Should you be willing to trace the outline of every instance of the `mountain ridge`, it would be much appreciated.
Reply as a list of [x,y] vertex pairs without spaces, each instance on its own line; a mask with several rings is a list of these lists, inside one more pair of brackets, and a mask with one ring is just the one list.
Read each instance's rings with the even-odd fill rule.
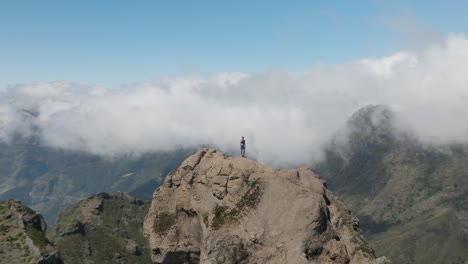
[[[390,110],[383,106],[369,106],[354,114],[347,126],[349,136],[347,140],[330,144],[325,161],[315,167],[320,175],[326,179],[331,190],[346,203],[361,220],[363,230],[376,252],[387,256],[397,263],[462,263],[468,259],[468,230],[466,221],[468,214],[468,147],[462,145],[440,146],[429,146],[420,142],[410,134],[402,134],[396,127]],[[375,119],[380,122],[370,122]],[[382,116],[387,118],[373,118]]]

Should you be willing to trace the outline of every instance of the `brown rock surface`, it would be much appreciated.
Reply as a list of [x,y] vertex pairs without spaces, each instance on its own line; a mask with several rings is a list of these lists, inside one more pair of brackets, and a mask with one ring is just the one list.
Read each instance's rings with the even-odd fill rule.
[[246,158],[236,157],[226,157],[221,153],[214,150],[202,149],[184,161],[178,169],[167,176],[164,184],[155,191],[150,209],[144,224],[145,235],[149,238],[153,263],[204,263],[208,264],[223,263],[345,263],[387,263],[385,258],[375,258],[374,253],[362,236],[357,219],[351,215],[349,210],[328,191],[323,181],[307,167],[287,170],[276,170]]

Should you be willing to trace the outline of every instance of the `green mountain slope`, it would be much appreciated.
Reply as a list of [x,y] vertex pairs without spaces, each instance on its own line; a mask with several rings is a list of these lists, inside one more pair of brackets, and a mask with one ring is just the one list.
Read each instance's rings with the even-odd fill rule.
[[106,193],[101,193],[84,200],[63,210],[60,214],[57,222],[55,242],[58,248],[61,257],[65,264],[82,263],[142,263],[151,263],[150,251],[147,239],[143,235],[143,222],[149,208],[149,202],[137,199],[123,193],[118,193],[114,195],[110,195]]
[[5,264],[18,263],[24,264],[31,263],[47,264],[108,263],[151,263],[150,251],[148,241],[143,235],[143,221],[148,212],[150,202],[135,198],[124,193],[119,193],[112,195],[105,193],[100,193],[70,206],[61,211],[56,226],[50,229],[48,237],[46,237],[46,224],[42,216],[20,202],[12,200],[0,201],[0,262]]
[[323,178],[327,180],[330,189],[347,204],[360,219],[362,227],[377,254],[389,256],[394,263],[462,263],[468,259],[468,149],[463,146],[449,146],[438,148],[424,146],[410,136],[397,133],[393,126],[393,114],[383,106],[371,106],[363,109],[353,115],[348,124],[350,133],[347,141],[336,141],[331,144],[327,152],[326,161],[317,165],[316,169]]
[[193,151],[185,150],[147,154],[137,158],[129,157],[122,157],[111,160],[85,153],[71,152],[53,149],[41,145],[37,138],[24,138],[17,136],[10,144],[0,143],[0,200],[12,199],[21,200],[26,205],[40,212],[49,223],[55,222],[56,216],[60,210],[89,196],[101,192],[113,192],[122,191],[141,198],[149,199],[155,188],[161,184],[164,176],[170,171],[176,168]]

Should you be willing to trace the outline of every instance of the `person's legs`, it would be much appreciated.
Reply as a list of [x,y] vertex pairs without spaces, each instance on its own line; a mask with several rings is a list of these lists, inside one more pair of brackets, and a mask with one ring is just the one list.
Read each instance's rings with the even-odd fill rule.
[[245,146],[241,146],[241,156],[243,157],[245,154]]

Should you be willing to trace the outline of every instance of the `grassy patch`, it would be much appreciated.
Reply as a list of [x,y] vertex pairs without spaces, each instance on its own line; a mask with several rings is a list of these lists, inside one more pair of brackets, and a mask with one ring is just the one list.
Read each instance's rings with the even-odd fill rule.
[[222,225],[228,222],[228,221],[237,220],[246,214],[250,209],[255,208],[258,204],[262,195],[261,180],[258,178],[248,183],[247,182],[248,191],[243,195],[234,208],[229,208],[225,206],[215,206],[213,213],[214,215],[211,227],[215,230],[219,229]]
[[9,226],[5,224],[0,224],[0,233],[3,233],[8,231],[9,230]]
[[249,189],[248,189],[247,193],[242,196],[240,200],[237,204],[236,208],[239,214],[245,210],[246,209],[250,209],[256,207],[260,200],[262,194],[260,181],[259,177],[253,181],[247,184]]
[[157,215],[154,222],[154,229],[157,234],[161,236],[167,234],[168,230],[175,224],[175,215],[166,212],[162,212]]
[[26,232],[28,236],[29,236],[36,246],[37,246],[41,249],[45,248],[49,243],[49,242],[46,238],[44,233],[31,226],[26,226]]
[[214,216],[211,225],[211,227],[215,230],[219,229],[226,221],[226,218],[230,217],[226,210],[229,209],[225,206],[220,206],[216,205],[213,212]]

